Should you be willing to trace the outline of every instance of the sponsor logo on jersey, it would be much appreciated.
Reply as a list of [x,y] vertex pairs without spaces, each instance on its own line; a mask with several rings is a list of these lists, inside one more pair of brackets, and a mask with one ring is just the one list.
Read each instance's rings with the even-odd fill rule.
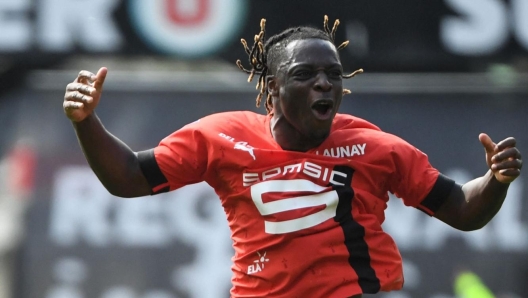
[[341,181],[347,177],[347,174],[328,167],[325,167],[312,162],[305,161],[305,162],[296,163],[288,165],[276,167],[271,169],[257,172],[246,172],[242,174],[243,184],[246,187],[259,182],[268,180],[272,178],[277,179],[291,179],[295,177],[311,177],[320,181],[321,185],[325,185],[329,183],[333,185],[340,186],[345,185]]
[[[253,150],[254,150],[254,147],[250,146],[248,143],[248,142],[241,141],[234,143],[234,149],[245,151],[249,153],[249,155],[254,159],[252,160],[256,160],[256,157]],[[219,136],[233,143],[235,142],[235,138],[234,138],[223,133],[219,133]]]
[[238,142],[234,144],[234,149],[236,149],[248,152],[255,161],[256,159],[256,158],[253,151],[254,148],[251,146],[246,142]]
[[260,272],[265,269],[265,263],[269,262],[270,260],[266,257],[266,253],[265,251],[262,255],[260,252],[257,252],[259,258],[253,261],[254,264],[249,265],[247,269],[247,274],[252,274]]
[[[365,154],[366,143],[362,143],[364,144],[358,144],[329,148],[322,150],[322,155],[325,156],[329,156],[337,158],[351,157],[356,155],[360,156]],[[319,155],[321,154],[320,151],[316,151],[316,154]]]

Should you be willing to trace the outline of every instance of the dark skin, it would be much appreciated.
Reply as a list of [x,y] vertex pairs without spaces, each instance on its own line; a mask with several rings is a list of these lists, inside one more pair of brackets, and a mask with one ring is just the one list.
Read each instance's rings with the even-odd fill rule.
[[[342,67],[335,46],[330,42],[317,39],[293,41],[286,47],[285,59],[278,65],[276,73],[267,77],[268,91],[272,96],[273,114],[270,128],[277,143],[285,150],[304,152],[318,146],[328,137],[333,119],[342,100]],[[140,169],[136,154],[127,146],[108,132],[93,111],[99,102],[107,72],[107,68],[101,68],[96,75],[82,70],[75,81],[67,86],[63,107],[67,117],[71,120],[84,153],[90,165],[105,187],[114,195],[124,197],[134,197],[150,195],[150,188]],[[485,175],[463,184],[455,186],[446,201],[434,215],[438,219],[459,230],[469,231],[481,228],[491,220],[501,207],[510,184],[520,175],[522,160],[514,138],[508,138],[497,143],[493,142],[487,134],[480,134],[479,139],[485,149],[485,159],[489,170]],[[323,107],[315,107],[319,102]]]
[[111,194],[122,197],[136,197],[150,195],[150,187],[140,168],[137,156],[129,147],[107,131],[94,111],[99,102],[107,72],[107,68],[101,68],[96,75],[86,71],[81,71],[75,81],[67,85],[63,107],[67,117],[71,120],[81,147],[90,166],[104,186]]
[[520,152],[516,147],[516,140],[511,137],[495,144],[487,134],[481,133],[479,139],[483,146],[485,151],[486,162],[490,170],[483,176],[470,181],[461,186],[455,185],[450,195],[446,201],[434,215],[437,218],[455,228],[464,231],[470,231],[479,229],[485,226],[495,215],[499,211],[506,196],[509,185],[519,176],[522,166],[522,161]]
[[[318,146],[328,137],[333,119],[338,110],[343,96],[342,75],[342,67],[334,45],[328,41],[314,39],[293,41],[286,48],[286,58],[278,65],[276,76],[268,76],[268,89],[273,98],[273,115],[271,123],[271,130],[276,141],[284,150],[297,151],[303,152]],[[323,114],[312,108],[318,102],[326,105],[328,110]]]

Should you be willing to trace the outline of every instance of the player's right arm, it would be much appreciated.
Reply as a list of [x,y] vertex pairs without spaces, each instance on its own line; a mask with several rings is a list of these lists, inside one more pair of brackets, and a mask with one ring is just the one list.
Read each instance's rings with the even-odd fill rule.
[[90,166],[104,186],[111,194],[122,197],[137,197],[151,194],[151,189],[140,167],[137,154],[121,141],[106,130],[94,111],[99,102],[107,72],[107,68],[101,68],[96,75],[87,71],[81,71],[76,79],[71,83],[67,85],[63,105],[64,112],[71,121],[75,130],[79,143]]

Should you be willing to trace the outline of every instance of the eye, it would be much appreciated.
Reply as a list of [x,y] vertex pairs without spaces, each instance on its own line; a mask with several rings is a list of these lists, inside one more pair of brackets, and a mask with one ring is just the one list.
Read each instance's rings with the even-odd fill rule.
[[328,75],[334,78],[340,78],[342,76],[342,72],[339,70],[331,70]]
[[302,70],[295,72],[294,76],[301,79],[306,79],[310,77],[311,77],[312,73],[311,71],[305,70]]

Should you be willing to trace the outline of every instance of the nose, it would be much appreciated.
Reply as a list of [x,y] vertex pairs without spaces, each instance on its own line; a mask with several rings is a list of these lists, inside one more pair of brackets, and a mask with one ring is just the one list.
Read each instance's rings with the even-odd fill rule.
[[331,82],[329,81],[327,76],[325,72],[321,71],[320,71],[317,76],[313,87],[314,87],[315,90],[322,92],[327,92],[331,90],[333,86]]

